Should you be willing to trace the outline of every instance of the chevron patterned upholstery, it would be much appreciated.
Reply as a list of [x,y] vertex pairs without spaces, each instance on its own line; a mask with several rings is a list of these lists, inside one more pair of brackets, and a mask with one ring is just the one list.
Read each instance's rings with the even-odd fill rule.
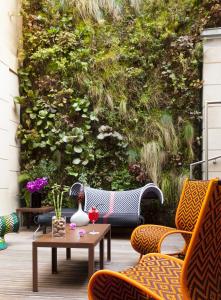
[[203,201],[205,197],[208,187],[209,181],[190,180],[186,180],[184,184],[176,214],[176,228],[154,225],[142,225],[137,227],[133,232],[131,238],[131,244],[134,249],[142,255],[153,252],[160,252],[161,245],[165,237],[171,234],[177,233],[181,233],[186,243],[185,249],[182,251],[185,251],[189,243],[191,237],[191,233],[193,230],[197,220],[201,207]]
[[7,248],[7,245],[4,238],[4,235],[10,232],[18,232],[19,228],[19,221],[18,217],[16,213],[12,213],[12,214],[4,216],[0,216],[0,250],[3,250]]
[[126,281],[123,280],[119,277],[112,276],[112,274],[108,272],[103,271],[102,276],[98,277],[97,278],[94,285],[92,283],[90,287],[93,294],[89,299],[98,300],[102,300],[106,299],[113,300],[126,300],[130,299],[143,300],[149,299],[146,294],[141,290],[136,288]]
[[221,300],[221,186],[214,183],[209,192],[207,203],[204,203],[203,211],[200,214],[200,219],[196,226],[197,227],[193,235],[187,256],[188,256],[185,261],[182,279],[185,289],[185,295],[191,299],[212,300]]
[[122,272],[106,270],[102,270],[95,273],[90,280],[88,288],[88,292],[89,300],[150,300],[154,299],[159,300],[221,300],[221,203],[221,188],[220,190],[221,181],[214,179],[209,182],[207,193],[204,198],[198,218],[193,231],[191,240],[184,261],[174,257],[157,253],[148,254],[143,257],[136,266]]
[[170,300],[175,294],[177,297],[177,299],[182,299],[181,294],[181,288],[179,280],[176,279],[180,277],[180,275],[183,262],[177,259],[168,259],[168,257],[161,255],[161,256],[153,254],[149,256],[144,256],[139,263],[134,267],[121,273],[129,277],[131,279],[150,289],[156,294],[164,298],[165,299]]
[[[164,255],[153,254],[151,255],[147,255],[134,267],[122,272],[118,273],[106,270],[98,272],[97,273],[96,281],[90,281],[90,288],[93,295],[88,299],[99,300],[108,300],[117,299],[121,300],[136,299],[156,299],[149,296],[145,289],[151,289],[152,294],[167,300],[179,300],[183,299],[182,295],[180,282],[178,279],[180,276],[183,261],[175,258],[169,258]],[[136,288],[136,286],[140,286],[140,288]]]
[[181,197],[181,201],[180,201],[177,209],[176,218],[176,225],[177,229],[182,230],[189,231],[193,231],[195,225],[197,221],[201,207],[207,191],[208,189],[209,181],[204,181],[194,180],[196,181],[191,180],[187,180],[184,185],[183,193],[182,193]]

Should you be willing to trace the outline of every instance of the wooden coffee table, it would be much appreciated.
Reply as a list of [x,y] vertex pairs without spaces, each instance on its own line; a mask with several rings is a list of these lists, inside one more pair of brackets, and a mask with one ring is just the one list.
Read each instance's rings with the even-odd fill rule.
[[[57,248],[67,248],[67,259],[71,258],[70,257],[70,248],[88,248],[88,277],[90,278],[94,271],[94,251],[95,247],[99,242],[100,248],[100,269],[103,269],[104,265],[104,238],[107,237],[107,261],[111,260],[111,224],[95,224],[95,231],[100,233],[95,235],[88,234],[93,228],[91,224],[83,227],[78,227],[74,230],[70,229],[69,225],[66,225],[66,236],[63,238],[56,237],[52,238],[52,233],[45,234],[37,238],[32,244],[33,271],[33,292],[38,292],[38,252],[37,254],[38,247],[50,247],[52,250],[52,273],[57,273]],[[79,237],[78,233],[79,229],[84,229],[87,233],[83,237]]]

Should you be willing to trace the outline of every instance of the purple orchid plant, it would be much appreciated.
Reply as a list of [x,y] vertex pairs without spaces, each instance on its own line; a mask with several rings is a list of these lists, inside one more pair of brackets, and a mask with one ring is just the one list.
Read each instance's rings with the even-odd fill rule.
[[47,177],[43,177],[41,178],[37,178],[36,180],[27,182],[26,187],[27,190],[31,193],[37,192],[41,190],[47,185],[48,185],[48,181]]

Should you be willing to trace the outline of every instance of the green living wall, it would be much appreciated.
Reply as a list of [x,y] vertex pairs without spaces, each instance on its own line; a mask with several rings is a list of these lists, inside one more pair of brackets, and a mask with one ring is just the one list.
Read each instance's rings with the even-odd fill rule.
[[21,141],[21,167],[23,175],[31,179],[47,175],[51,183],[56,182],[69,185],[78,180],[94,186],[109,189],[130,189],[144,184],[149,181],[154,181],[163,189],[167,201],[174,201],[177,195],[179,184],[188,173],[189,165],[192,161],[200,159],[201,151],[201,89],[202,45],[200,34],[205,27],[221,26],[221,8],[220,1],[174,0],[119,1],[115,0],[25,0],[23,4],[23,49],[20,54],[21,65],[19,72],[20,83],[21,125],[18,131],[18,136]]

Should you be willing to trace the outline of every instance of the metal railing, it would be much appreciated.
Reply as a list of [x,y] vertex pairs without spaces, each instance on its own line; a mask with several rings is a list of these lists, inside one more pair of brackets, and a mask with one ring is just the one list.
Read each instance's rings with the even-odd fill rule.
[[[206,162],[206,160],[200,160],[202,161],[198,161],[190,164],[190,179],[193,179],[193,170],[196,165],[198,165],[202,164]],[[220,158],[221,158],[221,155],[215,157],[213,157],[207,160],[209,161],[213,161],[213,164],[216,164],[216,160]]]

